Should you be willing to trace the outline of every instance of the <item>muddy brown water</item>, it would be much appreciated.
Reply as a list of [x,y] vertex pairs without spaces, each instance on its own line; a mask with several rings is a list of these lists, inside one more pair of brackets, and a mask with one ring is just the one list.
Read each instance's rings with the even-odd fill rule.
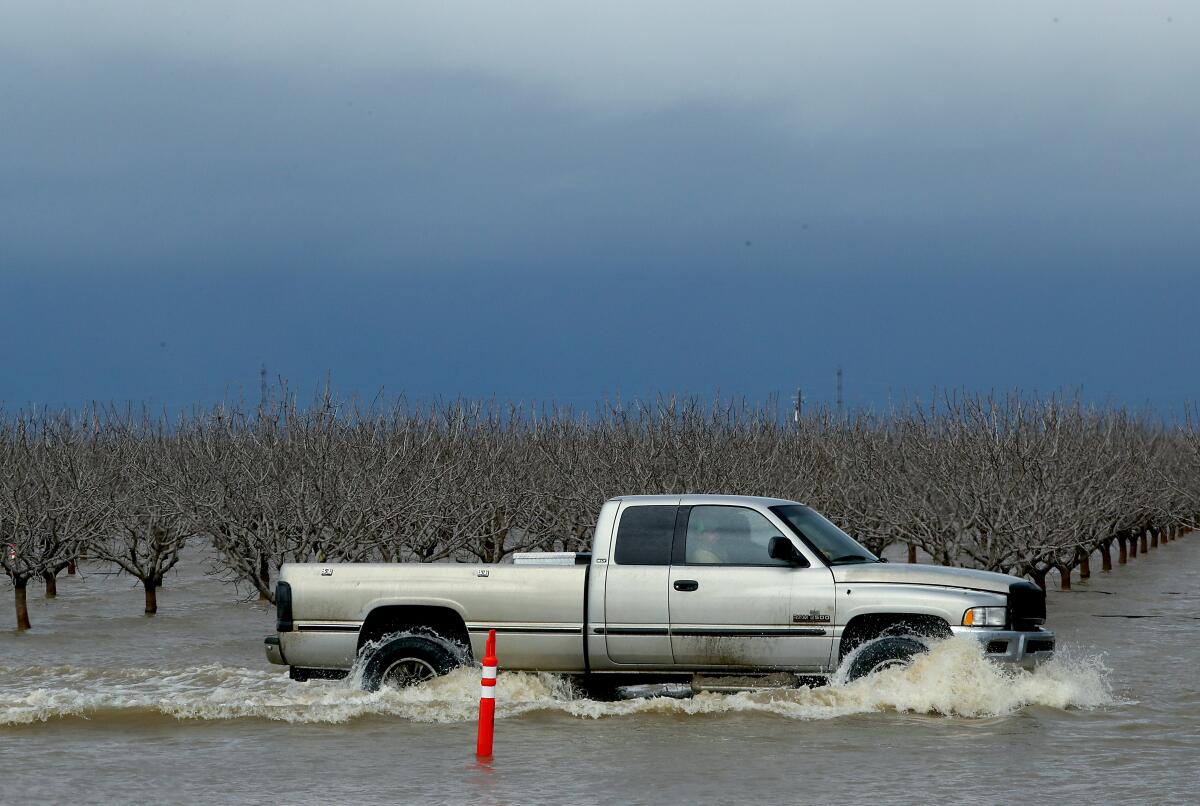
[[479,766],[473,756],[479,673],[469,668],[415,689],[367,694],[344,682],[294,683],[262,657],[261,642],[274,623],[270,607],[238,601],[231,588],[204,574],[203,558],[194,556],[166,581],[157,617],[141,616],[142,593],[133,582],[83,566],[80,576],[62,578],[56,601],[31,595],[32,632],[15,634],[10,611],[0,623],[0,802],[429,803],[725,803],[1198,802],[1200,790],[1200,533],[1141,555],[1129,565],[1049,597],[1050,620],[1064,649],[1059,659],[1033,674],[1003,672],[985,661],[966,643],[945,642],[914,666],[855,683],[813,689],[600,703],[575,697],[561,679],[546,675],[500,673],[495,761]]

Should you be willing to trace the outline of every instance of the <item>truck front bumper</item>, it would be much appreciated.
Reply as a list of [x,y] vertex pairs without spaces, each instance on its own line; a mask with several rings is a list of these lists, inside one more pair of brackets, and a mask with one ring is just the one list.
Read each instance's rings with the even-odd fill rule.
[[985,656],[988,660],[1012,664],[1029,669],[1053,657],[1055,648],[1055,634],[1049,630],[1026,631],[996,630],[984,628],[951,626],[952,634],[976,640],[983,645]]

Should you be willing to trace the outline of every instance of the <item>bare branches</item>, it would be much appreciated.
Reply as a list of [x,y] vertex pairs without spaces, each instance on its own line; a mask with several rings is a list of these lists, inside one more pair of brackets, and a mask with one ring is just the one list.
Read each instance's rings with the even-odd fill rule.
[[253,409],[223,406],[170,421],[116,410],[0,416],[0,563],[17,593],[18,625],[28,625],[24,589],[39,576],[51,587],[56,573],[83,552],[143,581],[148,614],[158,607],[155,593],[190,538],[211,545],[216,571],[261,599],[271,599],[280,564],[291,561],[500,561],[517,550],[586,550],[600,505],[615,494],[720,492],[767,495],[810,502],[877,552],[899,542],[939,561],[1027,575],[1041,583],[1056,569],[1065,587],[1075,569],[1086,576],[1097,550],[1107,570],[1115,543],[1122,561],[1135,555],[1147,534],[1152,548],[1200,522],[1200,431],[1194,411],[1178,429],[1120,409],[1093,410],[1073,398],[948,394],[932,405],[908,404],[881,416],[810,409],[798,424],[783,420],[769,407],[670,396],[630,404],[608,403],[585,415],[558,406],[540,409],[459,400],[431,407],[359,405],[324,394],[300,407],[285,387]]
[[15,585],[18,630],[30,627],[25,598],[28,580],[40,576],[45,580],[47,597],[56,595],[56,576],[86,548],[94,537],[107,529],[113,510],[113,501],[103,480],[108,456],[107,434],[92,421],[61,415],[20,416],[0,426],[0,539],[5,549],[0,555],[0,565]]
[[142,583],[145,597],[144,611],[147,615],[158,613],[157,589],[162,586],[165,575],[178,563],[185,542],[192,534],[190,525],[167,492],[177,470],[174,453],[175,444],[169,432],[143,415],[140,421],[114,420],[112,424],[118,436],[113,441],[106,481],[113,507],[109,529],[96,535],[90,546],[90,553],[93,558],[110,563]]

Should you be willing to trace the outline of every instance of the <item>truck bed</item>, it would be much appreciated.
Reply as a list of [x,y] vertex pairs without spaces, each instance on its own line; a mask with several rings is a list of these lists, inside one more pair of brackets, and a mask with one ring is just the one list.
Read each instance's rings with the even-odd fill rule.
[[[370,612],[389,605],[446,607],[456,611],[466,624],[475,657],[480,657],[488,629],[497,629],[501,647],[510,647],[509,658],[521,658],[520,667],[502,661],[506,667],[568,672],[584,670],[583,644],[584,594],[587,566],[434,563],[376,564],[284,564],[279,580],[291,586],[293,630],[281,634],[281,650],[289,665],[311,668],[345,668],[357,652],[359,631]],[[487,622],[477,620],[486,613]]]

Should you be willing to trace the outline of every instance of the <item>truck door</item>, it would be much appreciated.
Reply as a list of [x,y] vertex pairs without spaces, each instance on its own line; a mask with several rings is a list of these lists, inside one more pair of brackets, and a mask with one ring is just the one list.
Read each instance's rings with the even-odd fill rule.
[[687,667],[722,668],[777,666],[803,671],[818,671],[830,663],[834,586],[831,571],[826,566],[799,567],[768,557],[768,543],[772,537],[788,534],[760,512],[746,507],[721,505],[680,507],[679,525],[673,553],[668,595],[674,663]]
[[623,504],[618,516],[615,544],[605,574],[604,630],[608,656],[615,663],[671,665],[672,649],[669,635],[668,590],[671,551],[678,506]]

